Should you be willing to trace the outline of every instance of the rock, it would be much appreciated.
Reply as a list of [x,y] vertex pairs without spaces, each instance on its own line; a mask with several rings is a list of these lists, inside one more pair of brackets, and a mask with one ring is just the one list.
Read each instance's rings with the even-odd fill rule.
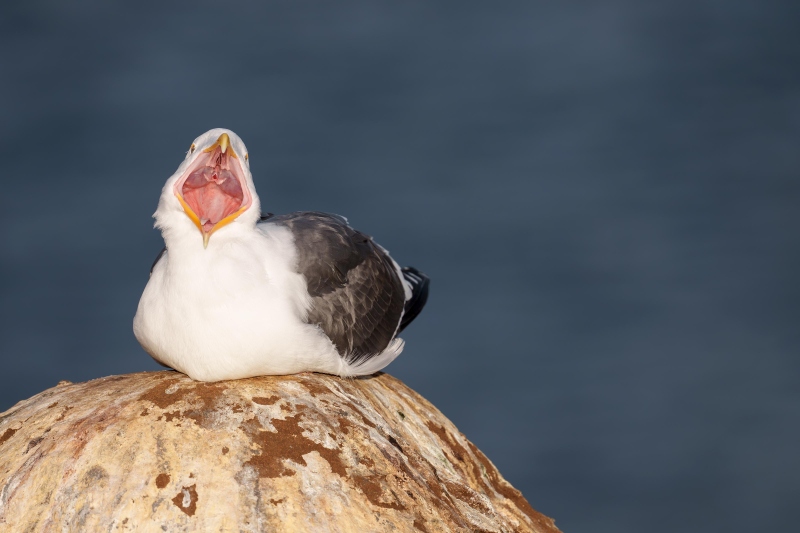
[[552,520],[533,510],[521,494],[503,479],[490,461],[431,404],[387,373],[363,379],[345,379],[319,374],[267,377],[203,384],[176,372],[164,371],[115,376],[74,384],[64,381],[0,414],[0,531],[244,531],[439,532],[444,531],[557,532]]

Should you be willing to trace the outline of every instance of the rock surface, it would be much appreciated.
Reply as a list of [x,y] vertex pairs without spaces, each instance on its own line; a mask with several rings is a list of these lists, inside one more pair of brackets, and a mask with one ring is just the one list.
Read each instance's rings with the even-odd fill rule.
[[389,374],[350,380],[317,374],[258,378],[203,384],[171,371],[114,376],[76,384],[65,382],[20,403],[0,416],[0,531],[244,531],[439,532],[444,531],[557,532],[552,520],[533,510],[521,494],[503,479],[489,460],[432,405]]

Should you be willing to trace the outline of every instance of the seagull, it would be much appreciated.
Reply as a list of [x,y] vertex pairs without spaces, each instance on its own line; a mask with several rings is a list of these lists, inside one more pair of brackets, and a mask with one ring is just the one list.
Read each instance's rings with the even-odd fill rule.
[[350,227],[345,217],[319,212],[297,212],[284,215],[263,215],[250,170],[249,154],[242,140],[232,131],[219,128],[203,133],[192,143],[183,162],[164,185],[154,219],[166,245],[154,263],[133,322],[134,334],[146,352],[161,364],[182,372],[197,381],[217,381],[267,375],[319,372],[347,377],[373,374],[392,362],[401,352],[405,342],[396,336],[415,319],[427,301],[430,279],[413,267],[402,268],[369,236]]

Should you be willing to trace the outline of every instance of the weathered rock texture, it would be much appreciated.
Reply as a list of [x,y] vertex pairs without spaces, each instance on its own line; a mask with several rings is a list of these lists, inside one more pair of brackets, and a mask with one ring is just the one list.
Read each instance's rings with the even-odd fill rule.
[[260,378],[207,384],[193,381],[181,374],[166,371],[108,377],[76,385],[64,382],[0,414],[0,531],[336,531],[361,533],[375,531],[511,531],[556,532],[553,521],[532,509],[523,496],[503,479],[489,460],[428,402],[388,374],[353,381],[317,374]]

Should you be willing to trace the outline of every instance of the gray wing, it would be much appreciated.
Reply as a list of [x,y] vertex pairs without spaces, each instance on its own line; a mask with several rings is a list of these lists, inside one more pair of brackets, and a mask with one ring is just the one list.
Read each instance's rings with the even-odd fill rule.
[[298,270],[306,279],[312,300],[308,322],[319,326],[331,340],[340,354],[350,363],[358,363],[382,352],[392,340],[402,317],[405,303],[405,291],[398,272],[388,254],[368,236],[351,228],[345,219],[336,215],[317,212],[298,212],[286,215],[263,217],[264,222],[284,225],[293,232],[298,255]]

